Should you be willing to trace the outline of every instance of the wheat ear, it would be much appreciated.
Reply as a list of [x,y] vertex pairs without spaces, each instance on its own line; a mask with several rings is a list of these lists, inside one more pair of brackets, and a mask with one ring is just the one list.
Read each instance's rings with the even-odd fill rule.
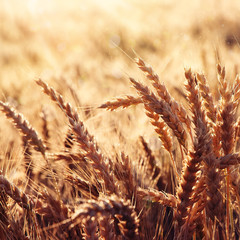
[[122,235],[127,239],[133,239],[137,238],[138,234],[139,221],[137,217],[136,213],[133,208],[128,201],[126,202],[116,197],[113,196],[108,199],[107,198],[101,199],[97,201],[91,200],[86,203],[80,205],[80,210],[73,214],[72,218],[72,225],[69,227],[72,227],[82,222],[86,217],[93,216],[97,219],[100,217],[109,216],[117,218],[118,222],[117,225]]
[[156,90],[160,98],[161,98],[166,102],[168,103],[171,108],[173,113],[178,115],[179,119],[186,125],[191,137],[192,137],[191,128],[191,121],[186,111],[183,106],[178,104],[175,100],[170,94],[164,84],[160,82],[158,74],[155,73],[151,66],[149,66],[145,63],[143,59],[139,58],[136,61],[136,62],[138,66],[142,71],[146,73],[146,77],[151,81],[153,86]]
[[229,154],[219,158],[217,164],[218,164],[217,166],[221,169],[222,169],[226,168],[232,165],[236,165],[240,164],[240,157],[239,153],[234,153],[236,154]]
[[103,240],[106,240],[111,239],[116,240],[116,235],[114,233],[114,222],[110,222],[108,218],[105,216],[101,217],[100,216],[99,223],[99,230],[100,236],[101,236]]
[[157,202],[161,204],[169,207],[176,208],[178,203],[178,201],[174,195],[167,193],[159,191],[152,189],[143,189],[139,187],[138,186],[137,193],[139,196],[146,200],[150,200],[153,202]]
[[165,122],[174,132],[180,144],[184,146],[185,150],[187,147],[187,135],[182,125],[177,116],[177,115],[173,114],[170,108],[167,103],[162,100],[158,100],[156,96],[151,92],[150,92],[148,88],[137,82],[132,78],[129,79],[133,84],[142,98],[146,111],[146,115],[151,119],[151,123],[156,127],[157,126],[155,131],[159,134],[165,148],[169,151],[174,170],[176,176],[179,181],[179,175],[177,169],[176,164],[172,156],[171,149],[172,143],[171,138],[166,129],[160,128],[166,124],[161,124],[158,120],[160,115]]
[[106,187],[109,191],[113,192],[115,191],[115,187],[113,179],[109,172],[109,168],[105,158],[99,149],[98,145],[94,142],[94,137],[89,134],[82,121],[79,120],[78,113],[73,109],[69,103],[65,103],[61,95],[57,93],[54,89],[49,87],[45,82],[40,79],[35,82],[41,86],[46,94],[55,102],[56,102],[59,107],[67,116],[72,129],[76,136],[76,140],[81,148],[85,153],[86,157],[91,160],[91,164],[99,176],[102,177],[105,183]]
[[66,181],[70,182],[74,188],[78,190],[85,196],[89,198],[93,198],[97,199],[99,196],[99,192],[96,186],[89,182],[85,180],[83,180],[79,177],[74,176],[71,174],[72,175],[68,175],[65,177]]
[[155,132],[158,134],[164,148],[169,152],[171,160],[174,170],[176,176],[179,182],[180,179],[175,161],[174,161],[172,153],[172,148],[173,144],[172,142],[172,138],[170,134],[166,124],[164,121],[160,120],[160,118],[159,114],[156,114],[151,108],[146,105],[145,104],[146,115],[150,118],[150,122],[154,127]]
[[42,133],[44,140],[44,141],[46,145],[48,150],[50,149],[49,145],[49,141],[50,137],[49,128],[47,119],[47,115],[46,110],[45,112],[43,108],[40,115],[40,116],[42,120]]
[[45,157],[45,154],[46,148],[39,136],[36,130],[34,130],[32,126],[29,123],[23,116],[23,115],[18,113],[6,103],[0,101],[1,111],[5,114],[8,119],[12,120],[12,121],[17,129],[21,132],[30,143],[32,145],[33,145],[35,150],[41,152],[44,157]]
[[144,106],[148,112],[150,109],[151,111],[156,113],[160,115],[165,122],[173,131],[179,142],[183,147],[187,149],[187,134],[182,124],[182,123],[176,114],[174,114],[169,106],[169,104],[162,100],[157,98],[146,86],[144,86],[132,78],[130,78],[130,80],[140,95],[144,103]]
[[136,192],[136,184],[133,173],[132,168],[131,161],[130,161],[128,156],[126,156],[122,151],[121,155],[120,160],[115,163],[114,169],[115,177],[121,182],[125,189],[126,195],[126,199],[131,199],[134,197],[132,196],[137,197]]
[[6,194],[10,197],[22,207],[28,210],[32,210],[34,207],[33,201],[23,192],[20,189],[10,182],[4,176],[0,175],[0,188],[5,191]]
[[146,152],[147,162],[147,168],[152,174],[152,178],[153,180],[157,178],[161,170],[160,169],[156,164],[156,160],[154,155],[153,155],[152,151],[148,145],[148,144],[142,136],[140,136],[139,139],[141,143],[141,144],[143,147],[145,154]]
[[[220,66],[218,63],[217,67],[219,84],[220,84],[220,93],[222,98],[221,105],[220,113],[222,120],[221,130],[222,148],[225,155],[231,154],[234,150],[235,142],[235,133],[236,127],[235,129],[234,125],[237,119],[236,118],[236,111],[238,99],[238,85],[235,90],[231,88],[226,79],[225,72],[225,68]],[[226,204],[227,211],[226,216],[226,230],[227,238],[229,238],[230,220],[230,210],[231,212],[230,205],[230,177],[231,171],[229,167],[227,167],[226,186],[227,195]]]
[[84,230],[83,236],[85,240],[99,240],[99,238],[97,232],[97,224],[98,226],[96,218],[91,216],[87,216],[89,217],[85,217],[82,222],[83,224],[83,232]]
[[216,122],[217,118],[217,110],[211,93],[206,78],[204,74],[198,74],[197,73],[196,78],[198,81],[198,83],[201,95],[204,100],[204,104],[206,111],[207,109],[207,114],[206,114],[210,120],[214,123]]
[[[194,140],[193,152],[190,152],[189,157],[185,163],[182,173],[181,182],[176,194],[178,196],[179,202],[175,215],[177,222],[177,224],[175,232],[179,239],[183,232],[184,228],[184,234],[190,235],[188,234],[194,230],[189,227],[189,232],[186,228],[188,225],[186,217],[190,215],[190,210],[197,209],[200,214],[199,206],[196,208],[197,205],[201,205],[199,199],[193,198],[194,192],[194,186],[196,189],[198,177],[198,173],[201,169],[203,160],[205,162],[207,157],[212,155],[212,140],[210,136],[209,131],[207,124],[205,120],[205,115],[202,109],[201,105],[201,101],[198,89],[196,85],[196,78],[192,75],[191,69],[185,70],[185,76],[187,80],[186,88],[188,91],[188,99],[190,104],[190,108],[193,114],[193,122],[195,126],[195,132],[196,132]],[[193,202],[197,200],[197,203]]]
[[111,101],[107,101],[107,102],[99,106],[99,108],[104,108],[111,111],[115,110],[121,107],[124,108],[126,108],[130,106],[135,105],[142,103],[142,99],[140,97],[130,96],[132,95],[127,95],[125,96],[120,98],[120,97],[115,100]]

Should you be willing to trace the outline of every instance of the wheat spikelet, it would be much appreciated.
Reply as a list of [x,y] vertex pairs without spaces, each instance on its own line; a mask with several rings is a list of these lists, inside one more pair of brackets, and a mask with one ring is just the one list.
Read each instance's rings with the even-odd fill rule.
[[74,138],[74,135],[71,130],[72,129],[69,129],[65,138],[64,143],[65,148],[69,150],[72,149],[72,148],[74,144],[74,140],[73,142]]
[[183,127],[182,123],[179,119],[177,115],[174,114],[168,104],[162,100],[158,100],[157,98],[148,88],[137,82],[132,78],[130,78],[130,82],[131,81],[133,85],[139,93],[142,98],[144,103],[144,107],[145,107],[147,111],[151,111],[156,113],[159,114],[166,123],[173,131],[179,142],[183,147],[187,149],[187,134],[184,128]]
[[219,163],[218,167],[221,169],[227,168],[228,167],[232,165],[236,165],[240,164],[240,157],[239,153],[235,153],[233,154],[229,154],[219,158],[218,161],[218,165]]
[[235,117],[235,110],[237,110],[233,108],[233,106],[232,102],[228,102],[227,104],[226,101],[221,112],[221,115],[223,122],[221,126],[222,130],[221,132],[222,134],[221,140],[222,138],[222,147],[225,155],[230,154],[233,150],[235,143],[234,139],[235,135],[235,129],[234,124],[236,120]]
[[121,108],[126,108],[130,106],[135,105],[142,103],[142,99],[140,97],[130,96],[132,95],[127,95],[121,98],[120,97],[115,100],[111,101],[107,101],[107,102],[99,106],[99,108],[104,108],[111,111],[116,110],[118,108],[123,107]]
[[146,114],[150,119],[151,124],[155,127],[154,129],[159,136],[165,149],[170,153],[172,152],[172,148],[173,146],[172,142],[172,138],[166,125],[164,121],[161,121],[159,115],[155,113],[149,108],[144,107],[147,111]]
[[164,84],[160,82],[159,77],[153,70],[150,65],[148,67],[142,59],[138,58],[136,61],[137,64],[142,71],[146,73],[147,78],[151,81],[153,86],[156,90],[158,94],[160,97],[161,98],[168,103],[171,108],[173,113],[178,115],[179,119],[183,122],[181,123],[185,123],[190,134],[191,136],[191,121],[186,111],[182,105],[178,104],[170,94]]
[[198,83],[201,93],[201,95],[204,100],[204,104],[205,108],[207,111],[207,116],[211,119],[213,123],[215,123],[217,119],[217,110],[211,93],[205,76],[203,75],[205,74],[198,74],[197,72],[197,77]]
[[151,172],[153,171],[156,166],[156,160],[153,154],[152,155],[152,151],[149,147],[147,143],[143,137],[144,136],[140,136],[139,139],[143,147],[144,151],[145,151],[147,156],[148,162],[149,167],[148,167]]
[[5,191],[6,194],[10,197],[22,207],[28,210],[32,210],[34,206],[33,203],[33,201],[23,192],[17,187],[13,184],[8,181],[4,176],[0,175],[0,188]]
[[75,134],[75,138],[81,148],[85,153],[85,157],[91,160],[91,164],[99,176],[103,179],[107,189],[112,192],[114,192],[115,187],[113,179],[109,172],[109,168],[105,158],[102,153],[100,153],[98,145],[94,142],[94,137],[89,134],[82,121],[79,120],[78,113],[73,109],[69,103],[65,103],[61,95],[57,93],[54,89],[49,87],[46,83],[39,79],[35,82],[42,87],[44,91],[60,108],[67,116],[72,129]]
[[181,228],[180,232],[176,238],[178,240],[191,240],[194,232],[196,230],[196,226],[197,227],[202,229],[198,229],[198,234],[200,234],[203,228],[202,223],[203,219],[202,218],[202,212],[205,206],[205,202],[203,198],[201,198],[200,201],[197,202],[191,210],[187,217],[187,219]]
[[165,149],[169,152],[174,170],[176,176],[179,181],[179,176],[176,165],[171,152],[172,148],[172,141],[171,137],[169,133],[165,127],[165,123],[159,120],[159,114],[166,123],[174,132],[180,144],[182,144],[186,149],[187,143],[187,135],[181,123],[182,122],[177,122],[178,117],[172,113],[170,108],[161,99],[159,102],[155,95],[149,91],[147,87],[142,86],[141,84],[136,82],[134,79],[130,78],[131,81],[142,96],[144,102],[144,106],[146,111],[146,115],[152,120],[150,122],[155,126],[155,130],[159,135]]
[[[236,109],[238,105],[239,92],[239,86],[235,85],[235,89],[231,89],[231,87],[228,83],[225,76],[225,68],[218,64],[217,68],[218,72],[218,76],[220,87],[220,93],[222,98],[221,105],[220,113],[222,120],[221,130],[222,137],[221,135],[222,141],[222,148],[225,155],[231,154],[233,152],[235,144],[235,133],[236,127],[235,129],[234,125],[237,119],[236,118]],[[227,237],[229,237],[230,221],[230,184],[230,179],[231,169],[227,166],[227,174],[226,178],[227,194],[226,206],[227,210],[226,219],[226,231]]]
[[155,132],[159,135],[159,139],[160,138],[164,148],[169,152],[172,163],[174,170],[175,174],[179,181],[179,175],[177,169],[177,167],[172,155],[172,148],[173,144],[172,142],[172,138],[165,122],[160,120],[159,114],[156,114],[156,113],[152,111],[152,109],[147,106],[145,106],[146,114],[150,119],[150,123],[156,128],[154,128]]
[[[196,124],[201,119],[202,124],[201,131],[205,132],[207,139],[203,140],[205,150],[203,156],[205,155],[204,160],[204,173],[203,177],[205,178],[207,199],[206,204],[207,214],[212,220],[213,222],[216,217],[221,223],[223,221],[224,211],[223,202],[223,198],[219,190],[221,189],[222,173],[217,167],[217,158],[220,154],[220,144],[215,141],[222,140],[222,132],[220,122],[220,115],[217,111],[217,124],[213,126],[214,130],[214,133],[210,135],[210,131],[204,117],[204,112],[200,113],[201,107],[201,103],[197,98],[198,94],[198,90],[196,84],[196,78],[189,69],[185,74],[188,81],[188,86],[187,88],[190,93],[196,97],[190,97],[190,102],[196,102],[194,107],[192,110],[198,118],[194,117],[192,121]],[[222,227],[217,223],[217,232],[221,235],[223,235]],[[222,71],[221,79],[225,77],[225,70]],[[196,132],[196,137],[201,133]],[[209,137],[213,135],[213,138]],[[223,84],[225,87],[227,86]],[[223,92],[223,88],[221,91]]]
[[131,199],[134,197],[132,196],[137,197],[136,192],[136,183],[133,174],[131,162],[129,159],[128,155],[127,157],[122,151],[120,158],[120,162],[119,160],[117,161],[116,162],[114,166],[114,173],[116,178],[121,182],[125,189],[122,193],[122,198],[125,194],[126,195],[126,199]]
[[219,86],[219,91],[221,95],[222,98],[226,99],[231,98],[230,91],[229,92],[229,87],[228,83],[226,79],[226,74],[225,67],[222,67],[218,62],[217,66],[217,70]]
[[92,183],[75,176],[71,175],[68,174],[65,178],[66,180],[67,181],[71,183],[74,188],[78,190],[84,195],[90,198],[95,198],[96,200],[99,196],[99,191],[96,186],[92,184]]
[[238,75],[237,75],[234,82],[233,90],[234,98],[234,102],[238,102],[240,97],[240,76]]
[[139,222],[136,214],[132,206],[127,202],[121,201],[123,200],[117,198],[113,196],[108,199],[105,198],[101,200],[95,201],[92,200],[80,205],[80,210],[75,213],[72,217],[72,224],[70,228],[83,221],[86,217],[91,216],[97,218],[107,216],[116,217],[119,221],[117,225],[122,235],[127,239],[135,239],[138,235],[138,230]]
[[[58,194],[60,200],[60,198],[57,181],[52,169],[51,165],[46,156],[46,148],[43,142],[39,137],[37,132],[31,126],[25,118],[20,114],[19,114],[7,104],[0,101],[0,106],[2,107],[1,111],[5,113],[6,117],[12,120],[15,125],[15,126],[23,135],[25,140],[23,141],[29,141],[29,143],[33,146],[35,150],[40,152],[43,156],[47,164],[47,167],[51,170],[52,176],[54,180],[54,185],[55,189]],[[32,166],[27,166],[30,167]]]
[[44,191],[42,191],[39,197],[40,198],[34,199],[34,203],[35,211],[38,216],[38,220],[40,216],[41,217],[41,221],[40,221],[43,232],[42,233],[43,237],[41,238],[45,239],[49,237],[51,234],[56,237],[54,238],[60,239],[64,236],[68,236],[73,238],[74,239],[78,238],[76,237],[81,237],[81,233],[80,232],[77,228],[81,227],[80,226],[76,226],[76,228],[69,229],[70,222],[69,219],[72,212],[70,208],[65,204],[57,199],[52,195],[48,192]]
[[80,143],[81,148],[86,152],[84,156],[92,161],[92,163],[91,161],[92,166],[98,175],[103,178],[105,184],[107,189],[112,192],[116,191],[115,190],[115,186],[113,178],[111,174],[110,173],[109,166],[105,161],[105,160],[104,156],[100,153],[99,153],[98,149],[94,143],[94,142],[89,140],[88,136],[84,130],[84,127],[82,123],[78,123],[73,125],[73,129],[76,135],[76,139],[78,143]]
[[[188,96],[187,96],[189,104],[190,104],[190,109],[193,115],[193,122],[196,128],[198,128],[198,121],[200,121],[206,125],[205,122],[205,116],[202,110],[201,101],[199,91],[196,84],[196,78],[192,73],[191,69],[187,69],[189,70],[185,70],[185,78],[187,79],[187,83],[185,86],[188,92]],[[208,126],[204,127],[207,128],[207,127]]]
[[44,141],[47,146],[48,151],[50,149],[49,144],[49,140],[50,136],[48,126],[47,115],[46,110],[45,112],[43,108],[40,115],[40,116],[42,120],[42,133],[44,140]]
[[203,239],[204,233],[204,228],[206,225],[206,221],[205,210],[207,202],[207,196],[205,179],[204,177],[200,177],[195,187],[194,192],[192,198],[192,202],[190,206],[189,215],[188,215],[185,223],[182,227],[181,232],[182,230],[186,233],[191,236],[194,232],[195,230]]
[[27,138],[24,136],[22,136],[22,140],[24,152],[23,151],[24,159],[24,164],[26,169],[26,173],[31,179],[33,176],[33,168],[31,156],[32,154],[30,147],[30,145]]
[[[199,92],[196,85],[196,79],[193,75],[190,69],[185,71],[185,76],[187,80],[186,88],[189,92],[188,97],[190,105],[190,108],[193,114],[193,121],[195,128],[196,135],[194,139],[194,151],[189,153],[189,157],[185,163],[182,174],[180,186],[177,190],[177,195],[180,201],[177,208],[175,212],[176,219],[178,223],[175,232],[179,239],[184,239],[183,236],[190,236],[195,227],[189,225],[193,220],[185,218],[190,215],[190,211],[196,210],[200,214],[201,210],[205,207],[206,203],[203,199],[197,199],[194,197],[194,193],[196,197],[196,189],[198,192],[198,194],[205,190],[205,184],[201,184],[201,189],[197,184],[198,177],[198,173],[201,169],[203,160],[207,166],[215,162],[211,163],[213,155],[212,140],[210,136],[209,129],[205,120],[205,115],[202,110],[200,97],[199,96]],[[209,169],[205,168],[207,173],[208,175],[208,170]],[[213,185],[207,185],[208,187]]]
[[49,193],[45,191],[40,193],[42,194],[40,195],[42,200],[38,199],[35,199],[34,202],[35,206],[35,210],[38,214],[43,215],[44,215],[45,220],[52,223],[55,222],[60,222],[68,218],[70,211],[70,209],[61,201],[60,201],[53,196]]
[[[23,134],[24,140],[25,141],[29,141],[30,145],[34,146],[34,149],[42,154],[47,164],[47,167],[51,170],[52,176],[54,180],[54,187],[59,196],[58,196],[60,200],[60,195],[58,187],[57,181],[50,163],[47,158],[46,155],[46,148],[43,142],[39,137],[37,132],[31,126],[25,118],[20,114],[19,114],[7,104],[0,101],[0,106],[2,107],[1,111],[5,113],[6,117],[12,120],[15,125],[16,128]],[[28,173],[28,169],[32,166],[29,165],[27,169],[27,173]],[[31,174],[31,173],[31,169],[29,173]],[[29,176],[32,177],[31,175]]]
[[234,124],[236,121],[235,115],[236,109],[236,104],[234,104],[234,98],[232,94],[232,91],[227,83],[226,79],[225,78],[225,69],[220,67],[220,65],[218,65],[218,70],[220,86],[221,86],[220,91],[222,99],[222,102],[220,112],[222,120],[222,126],[221,124],[222,132],[221,130],[222,135],[221,140],[222,138],[222,147],[225,154],[225,155],[230,154],[234,147],[234,141],[235,131]]
[[176,194],[179,200],[177,207],[177,209],[175,212],[175,217],[178,223],[176,227],[175,232],[176,236],[178,236],[181,231],[181,227],[186,223],[186,218],[189,214],[189,206],[193,205],[192,199],[194,191],[193,189],[196,184],[197,178],[197,174],[200,169],[200,164],[203,159],[202,160],[201,154],[203,150],[202,151],[202,146],[194,153],[190,153],[192,157],[188,159],[184,166],[182,173],[180,185],[177,190]]
[[153,180],[157,178],[161,170],[160,169],[156,164],[156,160],[154,154],[153,156],[152,151],[145,140],[141,135],[139,138],[139,139],[141,143],[146,154],[146,156],[148,161],[148,165],[147,167],[150,172],[151,174],[152,172],[152,178]]
[[107,217],[103,216],[104,217],[100,217],[99,222],[99,229],[100,235],[103,240],[113,239],[114,240],[116,239],[116,234],[114,232],[114,227],[113,222],[109,221],[109,219]]
[[8,197],[5,191],[4,190],[0,190],[0,224],[0,238],[3,239],[7,239],[7,235],[9,235],[9,231],[8,233],[7,228],[8,227],[11,221],[8,216]]
[[43,143],[43,141],[39,138],[38,133],[37,133],[23,116],[24,115],[19,114],[12,108],[6,103],[4,103],[1,101],[0,100],[1,111],[5,114],[8,119],[12,120],[15,126],[25,137],[30,143],[32,145],[33,145],[35,150],[41,152],[44,157],[45,155],[46,148],[45,145]]
[[178,203],[178,201],[174,195],[163,192],[158,191],[153,189],[143,189],[139,187],[138,186],[137,193],[139,196],[146,200],[150,200],[153,202],[157,202],[163,205],[168,206],[174,208],[176,208]]
[[158,74],[155,73],[151,66],[147,66],[144,61],[143,59],[139,58],[135,60],[138,66],[141,70],[147,74],[147,78],[153,82],[153,85],[156,89],[159,96],[168,103],[171,103],[172,99],[172,98],[169,93],[164,84],[161,84],[159,78]]
[[84,224],[83,231],[84,231],[83,236],[85,240],[97,240],[99,239],[97,233],[97,222],[95,217],[87,216],[89,217],[84,218],[83,221],[83,226]]
[[71,125],[72,129],[77,131],[84,139],[81,141],[79,143],[84,150],[88,151],[89,148],[95,149],[95,153],[96,151],[97,153],[98,147],[95,142],[94,144],[92,142],[94,138],[95,137],[91,136],[85,128],[83,122],[79,120],[79,116],[77,112],[73,109],[69,103],[65,103],[61,95],[57,93],[54,89],[49,87],[45,82],[40,79],[39,78],[36,82],[36,83],[43,88],[44,92],[45,93],[55,102],[56,102],[60,109],[65,113],[68,118]]

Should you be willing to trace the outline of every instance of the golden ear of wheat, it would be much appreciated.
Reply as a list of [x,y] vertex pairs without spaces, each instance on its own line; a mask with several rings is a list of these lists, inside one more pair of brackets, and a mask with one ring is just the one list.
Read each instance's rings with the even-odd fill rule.
[[117,220],[117,224],[116,226],[123,236],[127,239],[135,239],[138,235],[139,221],[135,212],[129,201],[124,201],[120,199],[115,196],[112,196],[108,198],[100,199],[97,201],[91,200],[86,203],[82,204],[80,209],[72,216],[72,223],[71,228],[78,224],[82,222],[86,223],[89,219],[89,217],[94,217],[98,219],[100,217],[106,217],[104,216],[115,217]]
[[63,97],[52,88],[49,87],[45,82],[39,79],[35,82],[43,88],[44,93],[48,95],[59,107],[67,116],[72,130],[75,135],[75,138],[82,151],[84,151],[84,156],[89,159],[92,166],[97,175],[104,180],[105,188],[112,193],[116,192],[116,188],[114,180],[112,175],[109,169],[109,165],[107,163],[106,158],[101,152],[99,147],[96,143],[93,136],[89,134],[88,130],[85,127],[83,123],[80,119],[78,114],[76,110],[72,108],[70,104],[65,102],[63,99]]
[[42,153],[43,156],[45,156],[46,147],[45,146],[43,143],[42,139],[39,136],[37,132],[29,123],[24,117],[23,115],[18,113],[6,103],[0,101],[1,111],[5,114],[8,119],[12,120],[15,126],[25,138],[26,139],[30,142],[30,144],[34,146],[34,149]]
[[125,108],[142,103],[142,101],[141,97],[131,96],[132,95],[127,95],[123,97],[119,97],[115,99],[117,100],[109,101],[108,101],[105,103],[100,105],[99,108],[104,108],[111,111],[115,110],[121,107],[124,109]]

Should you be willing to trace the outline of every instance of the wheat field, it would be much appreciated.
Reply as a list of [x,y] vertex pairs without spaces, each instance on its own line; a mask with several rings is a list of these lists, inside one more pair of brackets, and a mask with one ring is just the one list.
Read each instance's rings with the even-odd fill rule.
[[75,1],[51,0],[0,0],[0,134],[0,239],[84,239],[88,240],[103,239],[171,240],[230,239],[240,239],[240,119],[239,115],[240,89],[239,61],[240,51],[240,25],[239,21],[240,3],[236,0],[201,1],[151,0]]

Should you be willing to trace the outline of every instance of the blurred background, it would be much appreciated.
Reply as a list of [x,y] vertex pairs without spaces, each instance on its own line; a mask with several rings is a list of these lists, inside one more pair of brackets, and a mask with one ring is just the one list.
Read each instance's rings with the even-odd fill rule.
[[153,66],[156,71],[162,76],[165,81],[182,82],[184,67],[191,67],[196,70],[203,71],[211,77],[215,75],[215,66],[217,57],[227,68],[231,73],[237,70],[239,59],[240,21],[239,23],[240,2],[236,0],[215,0],[211,1],[185,0],[178,1],[174,0],[106,0],[102,1],[94,0],[83,1],[79,0],[64,1],[60,0],[0,0],[0,83],[2,91],[13,90],[22,91],[22,84],[28,84],[36,77],[48,77],[53,75],[71,78],[77,77],[83,81],[92,81],[96,84],[101,84],[103,89],[115,87],[111,83],[118,81],[121,87],[121,78],[127,78],[126,73],[131,75],[132,71],[136,72],[136,67],[132,61],[134,57],[140,56]]
[[113,97],[131,92],[128,76],[130,76],[142,81],[143,76],[134,62],[134,57],[141,56],[147,63],[151,64],[162,80],[177,98],[183,93],[184,69],[190,67],[195,71],[204,72],[213,86],[216,82],[216,63],[220,61],[226,67],[228,79],[232,79],[239,70],[240,36],[240,23],[239,19],[240,5],[239,0],[198,0],[147,0],[87,0],[72,0],[68,1],[58,0],[0,0],[0,98],[11,103],[30,119],[35,117],[34,112],[40,112],[37,107],[42,100],[42,93],[33,81],[39,77],[48,82],[69,99],[75,90],[78,96],[73,97],[73,102],[77,106],[96,106]]

